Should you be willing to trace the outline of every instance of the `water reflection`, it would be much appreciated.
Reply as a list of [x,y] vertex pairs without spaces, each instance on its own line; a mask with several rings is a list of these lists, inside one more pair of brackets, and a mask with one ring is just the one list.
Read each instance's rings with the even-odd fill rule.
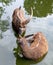
[[5,12],[5,8],[4,7],[8,5],[9,5],[10,2],[12,2],[12,0],[0,0],[0,39],[4,38],[3,37],[2,33],[8,30],[9,28],[9,22],[7,18],[3,20],[2,17],[3,14],[7,14]]
[[7,5],[13,1],[15,0],[0,0],[0,1],[3,5],[6,4]]
[[[10,24],[9,24],[9,18],[8,17],[5,19],[6,13],[5,13],[5,7],[11,2],[11,0],[0,0],[0,65],[15,65],[15,58],[12,51],[12,48],[14,45],[12,45],[13,41],[12,41],[12,37],[10,42],[10,38],[8,38],[12,36],[12,32],[10,34],[9,31],[6,30],[9,30],[9,26]],[[4,18],[2,18],[3,14],[5,14]],[[9,45],[9,43],[11,44]],[[11,34],[11,35],[10,35]],[[9,35],[10,35],[10,36]],[[3,37],[4,37],[4,38]],[[14,38],[14,37],[13,37]],[[10,43],[11,42],[11,43]],[[14,42],[15,43],[15,42]]]
[[14,56],[12,52],[8,51],[8,49],[0,45],[0,65],[15,65],[15,61]]
[[25,8],[28,13],[30,13],[30,8],[32,7],[34,12],[34,16],[40,17],[44,17],[48,15],[49,14],[53,13],[53,0],[46,0],[48,1],[44,0],[25,0],[24,5]]
[[0,7],[0,19],[4,11],[2,7]]
[[8,20],[0,20],[0,27],[1,31],[5,32],[7,29],[10,29],[8,28],[9,24]]
[[10,4],[8,3],[10,3],[15,0],[0,0],[0,19],[2,15],[3,14],[5,9],[3,8],[8,5]]
[[2,33],[9,29],[9,21],[7,20],[0,20],[0,38],[2,39],[3,38]]

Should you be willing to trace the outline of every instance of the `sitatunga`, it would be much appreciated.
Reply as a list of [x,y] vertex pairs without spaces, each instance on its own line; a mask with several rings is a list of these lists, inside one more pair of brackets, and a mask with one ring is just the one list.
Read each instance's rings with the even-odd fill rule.
[[24,12],[21,8],[21,7],[17,8],[16,8],[13,13],[12,18],[12,25],[14,30],[18,35],[21,34],[26,31],[26,26],[28,22],[29,24],[30,19],[32,18],[33,12],[33,11],[31,7],[31,15],[27,20],[24,16]]
[[32,35],[34,36],[30,39],[27,39],[27,35],[26,37],[19,36],[21,37],[18,39],[20,46],[21,47],[23,56],[29,59],[35,59],[33,60],[38,59],[44,56],[48,51],[48,43],[44,35],[40,32],[36,33],[38,34]]
[[28,39],[31,35],[22,37],[22,35],[26,30],[26,25],[30,20],[31,19],[33,14],[33,10],[31,9],[32,12],[30,18],[26,19],[24,16],[23,10],[21,8],[20,6],[20,8],[16,8],[13,13],[12,18],[13,18],[12,23],[13,28],[15,31],[19,36],[18,38],[19,44],[21,48],[23,56],[29,59],[37,59],[43,57],[48,51],[48,43],[44,35],[40,32],[39,32],[36,34],[32,34],[32,38]]

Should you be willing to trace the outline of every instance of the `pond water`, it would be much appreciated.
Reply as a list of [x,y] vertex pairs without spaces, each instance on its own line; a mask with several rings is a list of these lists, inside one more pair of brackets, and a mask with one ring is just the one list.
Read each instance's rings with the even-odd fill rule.
[[[6,0],[1,1],[3,0],[1,0],[0,3],[0,65],[53,65],[53,13],[52,15],[53,11],[53,0],[48,1],[50,0],[45,1],[47,0],[41,0],[37,1],[39,0],[33,0],[35,1],[31,0],[24,0],[26,1],[22,0],[11,1],[9,0],[10,1]],[[20,58],[19,55],[16,59],[13,53],[13,49],[17,47],[16,42],[16,38],[14,34],[14,30],[13,32],[11,24],[12,20],[12,15],[15,8],[19,7],[20,5],[24,11],[25,15],[25,17],[29,17],[30,15],[29,14],[31,6],[32,7],[34,11],[34,18],[33,16],[29,24],[27,25],[26,30],[26,34],[30,34],[34,33],[41,32],[45,35],[48,41],[48,43],[49,49],[47,54],[41,62],[36,63],[36,61],[28,60],[29,59]],[[45,4],[46,2],[46,6]]]

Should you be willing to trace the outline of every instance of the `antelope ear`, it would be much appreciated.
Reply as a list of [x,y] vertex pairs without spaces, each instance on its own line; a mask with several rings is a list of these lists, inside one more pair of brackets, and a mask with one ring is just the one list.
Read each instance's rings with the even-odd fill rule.
[[19,8],[20,11],[21,7],[21,5]]

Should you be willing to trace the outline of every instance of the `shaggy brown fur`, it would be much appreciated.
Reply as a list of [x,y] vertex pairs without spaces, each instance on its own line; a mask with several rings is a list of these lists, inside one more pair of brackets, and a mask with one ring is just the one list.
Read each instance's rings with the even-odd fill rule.
[[26,19],[24,16],[23,10],[20,8],[16,8],[13,13],[12,18],[12,24],[13,28],[15,31],[16,32],[18,33],[16,34],[21,34],[26,31],[26,24],[29,23],[30,20],[32,16],[32,14],[30,18]]
[[48,43],[44,35],[40,32],[36,33],[38,34],[33,35],[33,38],[31,39],[35,40],[29,45],[28,46],[29,43],[25,37],[21,37],[19,41],[20,43],[20,47],[22,48],[22,52],[25,57],[31,59],[37,59],[45,55],[48,51]]

